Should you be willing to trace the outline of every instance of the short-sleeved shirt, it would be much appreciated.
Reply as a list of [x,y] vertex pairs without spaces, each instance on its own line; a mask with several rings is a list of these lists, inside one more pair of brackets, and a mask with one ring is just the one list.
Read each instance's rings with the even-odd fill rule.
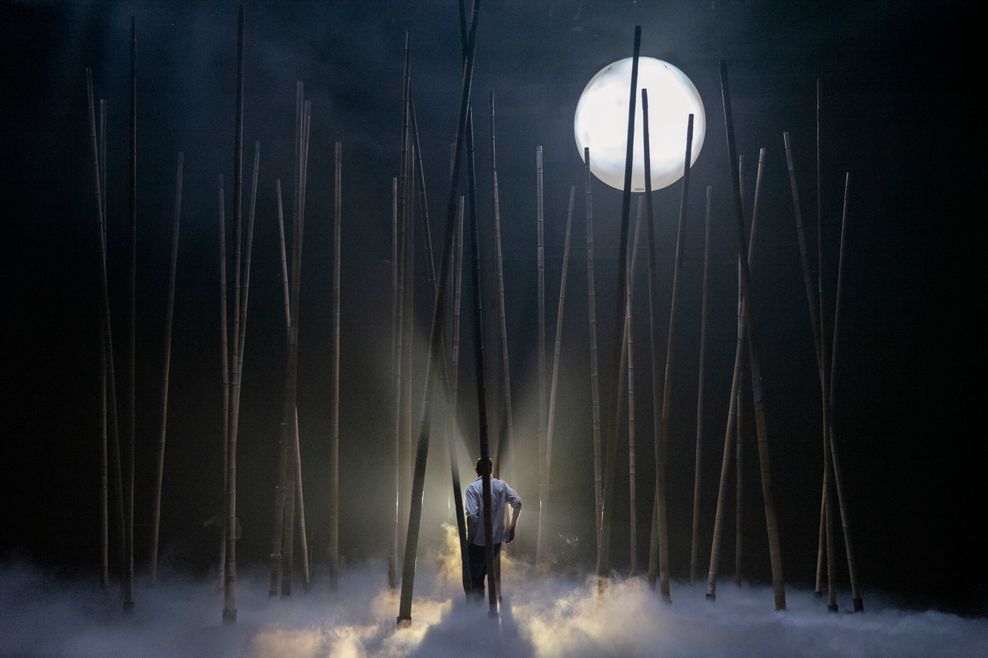
[[[505,502],[516,510],[521,508],[522,501],[517,492],[508,485],[505,481],[490,477],[494,544],[503,543],[505,533],[504,522]],[[478,478],[466,488],[466,501],[465,506],[468,519],[476,524],[478,530],[471,539],[472,543],[479,546],[485,546],[486,533],[483,524],[483,489],[482,478]]]

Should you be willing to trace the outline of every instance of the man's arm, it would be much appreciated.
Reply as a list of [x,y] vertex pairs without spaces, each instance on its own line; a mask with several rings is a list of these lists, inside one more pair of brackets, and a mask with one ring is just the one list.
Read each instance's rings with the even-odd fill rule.
[[509,525],[506,532],[506,542],[509,543],[515,538],[515,529],[518,518],[520,514],[522,503],[521,499],[517,492],[505,482],[506,495],[506,499],[511,509]]
[[465,510],[467,518],[467,526],[468,542],[472,541],[473,538],[477,536],[479,528],[479,498],[475,487],[469,486],[466,489],[466,497]]

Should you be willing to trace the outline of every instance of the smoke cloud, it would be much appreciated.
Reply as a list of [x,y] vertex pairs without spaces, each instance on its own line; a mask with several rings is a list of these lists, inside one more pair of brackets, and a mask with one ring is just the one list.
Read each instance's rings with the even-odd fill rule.
[[242,575],[238,582],[238,624],[229,628],[221,624],[222,593],[215,582],[197,582],[166,573],[163,585],[140,587],[137,606],[129,616],[120,613],[115,590],[100,591],[92,582],[62,579],[24,562],[9,562],[0,567],[0,655],[37,656],[254,656],[354,658],[376,656],[710,656],[723,655],[778,656],[979,656],[988,644],[988,619],[969,619],[933,611],[906,611],[893,607],[871,592],[866,599],[868,611],[862,614],[830,614],[812,592],[788,589],[788,612],[774,612],[770,588],[721,586],[716,603],[704,600],[704,587],[674,583],[672,605],[664,604],[642,578],[613,581],[601,596],[595,578],[539,577],[531,566],[505,557],[503,567],[503,603],[499,619],[489,618],[486,603],[464,604],[456,559],[455,531],[447,526],[447,540],[439,555],[419,561],[412,627],[396,631],[397,595],[386,588],[384,563],[373,562],[345,570],[335,595],[319,580],[289,601],[267,597],[267,576],[258,570]]

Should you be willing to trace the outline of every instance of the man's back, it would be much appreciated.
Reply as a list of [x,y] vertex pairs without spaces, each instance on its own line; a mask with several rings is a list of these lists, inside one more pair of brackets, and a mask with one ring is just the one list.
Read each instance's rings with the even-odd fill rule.
[[[517,510],[521,508],[521,498],[514,489],[503,480],[490,477],[491,486],[492,518],[494,543],[498,544],[504,541],[504,531],[505,503]],[[480,546],[485,545],[486,534],[483,525],[483,479],[479,477],[466,488],[466,500],[465,504],[471,543]]]

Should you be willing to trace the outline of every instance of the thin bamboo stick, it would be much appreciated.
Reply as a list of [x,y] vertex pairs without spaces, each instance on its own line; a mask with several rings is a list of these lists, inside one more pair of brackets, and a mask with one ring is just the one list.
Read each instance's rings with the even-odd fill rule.
[[543,163],[543,150],[540,144],[536,149],[536,202],[538,311],[537,338],[538,360],[538,425],[537,429],[539,513],[538,522],[535,561],[536,565],[540,565],[544,557],[543,552],[544,531],[543,526],[543,514],[548,498],[546,457],[547,451],[546,384],[545,305],[544,214]]
[[[778,527],[771,482],[770,460],[761,373],[761,367],[753,318],[750,274],[748,264],[748,251],[744,223],[744,213],[740,198],[736,172],[732,171],[731,179],[735,204],[737,233],[742,276],[743,294],[746,300],[743,306],[750,364],[758,443],[761,480],[769,548],[775,606],[777,610],[785,609],[785,595]],[[721,60],[721,82],[728,147],[729,162],[732,170],[736,168],[736,149],[728,77],[726,63]]]
[[693,585],[696,579],[699,547],[699,517],[702,465],[703,418],[706,331],[708,314],[709,262],[710,225],[710,213],[712,189],[710,185],[706,186],[705,206],[704,243],[704,257],[701,302],[700,353],[698,369],[698,379],[695,457],[692,530],[690,566],[690,584]]
[[[269,596],[278,595],[281,576],[281,568],[282,560],[281,549],[284,526],[285,496],[285,485],[288,458],[286,437],[287,430],[284,418],[282,419],[279,444],[279,464],[275,486],[275,507],[274,528],[269,570]],[[291,320],[289,287],[282,193],[280,179],[276,179],[276,194],[283,295],[286,335],[286,347],[291,333]]]
[[169,286],[165,330],[165,339],[162,394],[162,414],[158,457],[152,532],[151,573],[152,584],[156,583],[157,574],[162,488],[163,484],[167,421],[169,380],[171,357],[171,343],[173,319],[175,286],[180,224],[184,152],[179,152],[177,165],[174,218],[169,279]]
[[[431,395],[432,391],[430,375],[432,361],[438,359],[441,346],[441,320],[445,316],[446,290],[445,284],[448,277],[455,226],[454,218],[456,210],[457,181],[461,158],[460,151],[467,120],[472,85],[474,53],[480,0],[475,0],[474,7],[463,64],[463,76],[456,134],[450,191],[447,203],[446,233],[444,239],[440,270],[437,279],[439,283],[430,326],[429,356],[426,362],[420,430],[418,438],[410,504],[406,548],[403,558],[403,568],[398,620],[399,627],[410,625],[411,619],[411,610],[419,529],[422,509],[422,499],[431,425]],[[440,378],[444,374],[440,368]]]
[[864,608],[858,582],[856,565],[844,492],[834,429],[834,374],[836,370],[841,294],[843,286],[844,253],[848,208],[849,186],[849,171],[845,176],[845,183],[837,275],[837,283],[833,324],[833,339],[829,403],[831,407],[830,418],[830,446],[834,476],[834,481],[840,514],[852,593],[853,612],[861,612]]
[[630,565],[629,576],[635,576],[638,571],[637,495],[636,432],[635,393],[634,383],[635,377],[633,341],[633,295],[642,211],[644,199],[639,196],[638,201],[629,267],[625,322],[627,360],[628,436],[629,494]]
[[[614,346],[612,363],[618,364],[615,374],[613,409],[610,419],[602,501],[601,524],[596,570],[600,587],[604,587],[605,579],[609,576],[611,519],[613,510],[614,472],[621,400],[619,392],[624,374],[620,356],[624,349],[624,332],[619,330]],[[615,318],[615,326],[620,327],[623,323],[627,278],[626,264],[628,253],[629,222],[633,157],[635,116],[637,100],[638,66],[641,41],[641,26],[635,26],[630,91],[625,170],[623,190],[619,247],[617,292]]]
[[134,577],[134,516],[136,425],[136,254],[137,206],[137,71],[137,51],[136,18],[131,16],[131,69],[129,171],[128,203],[130,219],[129,248],[130,254],[130,269],[128,283],[129,307],[128,384],[128,434],[126,504],[126,527],[123,606],[126,611],[134,607],[133,591]]
[[[655,297],[658,289],[657,268],[657,260],[655,252],[654,221],[651,182],[651,160],[649,126],[647,114],[647,105],[643,103],[643,142],[645,194],[644,196],[647,209],[648,229],[648,294],[650,359],[653,454],[655,465],[661,463],[662,456],[660,452],[659,429],[661,422],[661,406],[663,383],[659,376],[660,370],[659,351],[657,347],[657,321],[658,305]],[[659,547],[658,501],[658,487],[654,487],[653,506],[649,543],[649,557],[647,578],[650,586],[654,589],[659,569],[658,551]],[[647,100],[647,91],[643,90],[642,98]]]
[[601,433],[596,313],[593,221],[592,206],[592,180],[590,166],[590,150],[585,146],[584,151],[585,217],[586,235],[587,281],[590,353],[590,373],[592,408],[592,422],[595,508],[594,515],[595,534],[598,554],[600,550],[599,544],[602,506]]
[[464,207],[464,200],[461,195],[458,206],[457,217],[455,262],[454,299],[452,316],[451,365],[449,384],[449,408],[447,436],[447,451],[449,456],[454,506],[460,550],[462,587],[467,595],[473,590],[470,575],[470,562],[463,508],[461,482],[456,454],[458,387],[460,332],[460,310],[462,286]]
[[[229,460],[230,382],[229,377],[228,328],[227,279],[224,180],[221,174],[218,179],[219,235],[220,261],[220,309],[221,355],[223,394],[222,404],[223,418],[222,422],[223,434],[223,477],[224,511],[226,507],[226,496],[229,488],[228,484],[229,474],[228,464]],[[222,536],[220,556],[220,578],[222,586],[226,590],[226,569],[227,531],[225,517],[222,523]]]
[[[575,186],[571,186],[568,205],[563,257],[556,320],[552,367],[545,446],[545,490],[547,495],[550,487],[551,473],[552,444],[554,436],[558,390],[559,366],[565,311],[566,289],[569,261],[573,214],[575,195]],[[548,515],[548,495],[541,503],[541,513]]]
[[[738,326],[734,365],[731,383],[731,389],[722,458],[708,573],[708,586],[706,597],[713,601],[716,597],[716,581],[719,569],[720,549],[727,501],[727,484],[735,431],[737,427],[738,408],[742,401],[740,394],[743,384],[744,362],[747,332],[745,322],[745,299],[742,278],[743,274],[739,264],[738,273],[739,289]],[[753,267],[754,239],[757,233],[758,216],[762,177],[760,173],[756,177],[756,184],[750,233],[747,239],[747,260],[750,273]],[[760,152],[760,171],[764,166],[764,147]],[[740,174],[738,192],[740,197]],[[737,524],[738,520],[737,514],[735,518]],[[738,491],[735,498],[739,498]]]
[[417,198],[423,214],[422,220],[424,231],[424,247],[428,268],[426,272],[430,290],[434,290],[436,285],[435,278],[436,277],[430,216],[424,167],[414,99],[410,92],[409,98],[412,128],[413,150],[416,159],[417,187],[418,193]]
[[332,294],[333,319],[331,341],[332,354],[331,359],[332,382],[331,387],[329,490],[330,496],[329,561],[330,588],[335,591],[338,586],[340,518],[340,451],[339,447],[340,435],[339,421],[340,411],[340,348],[341,326],[340,303],[341,281],[342,163],[341,143],[336,141],[334,149],[335,153],[334,184],[334,220]]
[[[108,484],[109,475],[108,462],[107,371],[104,330],[101,321],[100,326],[100,442],[99,493],[100,519],[100,587],[106,589],[109,585],[109,507]],[[99,132],[98,155],[101,191],[101,208],[104,219],[106,216],[106,202],[107,192],[106,171],[107,167],[106,158],[106,104],[104,99],[99,100]],[[103,250],[107,249],[104,229],[100,228],[100,239]],[[99,312],[102,316],[102,307]]]
[[[399,518],[402,522],[408,517],[409,501],[404,494],[410,490],[412,411],[412,380],[414,324],[414,264],[410,261],[414,256],[414,227],[410,219],[409,199],[410,175],[410,118],[409,114],[410,80],[410,51],[409,36],[406,31],[405,38],[402,80],[402,116],[398,198],[398,212],[402,235],[402,273],[404,284],[400,303],[403,307],[401,328],[403,347],[401,354],[402,361],[399,406],[400,412],[398,447],[399,451],[398,490],[403,493],[399,497]],[[399,532],[399,556],[404,552]]]
[[490,129],[491,133],[490,150],[492,197],[492,210],[494,222],[495,256],[498,287],[498,312],[504,411],[504,419],[495,452],[494,475],[498,478],[506,461],[509,450],[514,446],[513,429],[513,412],[506,321],[505,287],[504,282],[499,191],[496,157],[495,130],[494,92],[490,91]]
[[[106,375],[109,406],[110,445],[115,477],[114,481],[117,504],[117,515],[121,572],[123,568],[125,550],[124,541],[126,526],[123,489],[122,459],[120,447],[117,397],[107,265],[107,232],[103,194],[103,186],[100,169],[100,150],[96,134],[96,120],[94,96],[91,70],[87,66],[86,73],[87,94],[90,129],[90,138],[93,154],[95,191],[97,210],[97,237],[100,277],[102,350],[105,356],[107,375]],[[124,595],[124,578],[121,578],[121,594]]]
[[401,303],[403,280],[403,269],[399,261],[403,252],[400,242],[403,238],[403,230],[399,239],[398,204],[398,180],[393,176],[392,181],[392,356],[391,367],[393,404],[394,474],[394,520],[392,536],[392,544],[388,559],[388,581],[390,589],[396,589],[398,585],[397,563],[400,555],[399,547],[400,513],[399,501],[401,495],[399,483],[400,453],[400,399],[402,332],[402,323],[401,316],[403,307]]
[[[667,508],[665,496],[665,468],[666,448],[669,441],[672,387],[671,383],[674,369],[675,343],[677,324],[677,303],[680,273],[682,269],[682,253],[685,246],[685,226],[687,215],[689,183],[689,176],[691,164],[694,116],[689,114],[687,126],[683,183],[678,224],[672,286],[672,292],[667,339],[667,344],[664,374],[662,406],[658,436],[658,452],[660,459],[656,464],[656,516],[658,523],[657,537],[659,542],[659,577],[660,593],[664,600],[670,600]],[[643,111],[647,103],[647,90],[642,91]]]

